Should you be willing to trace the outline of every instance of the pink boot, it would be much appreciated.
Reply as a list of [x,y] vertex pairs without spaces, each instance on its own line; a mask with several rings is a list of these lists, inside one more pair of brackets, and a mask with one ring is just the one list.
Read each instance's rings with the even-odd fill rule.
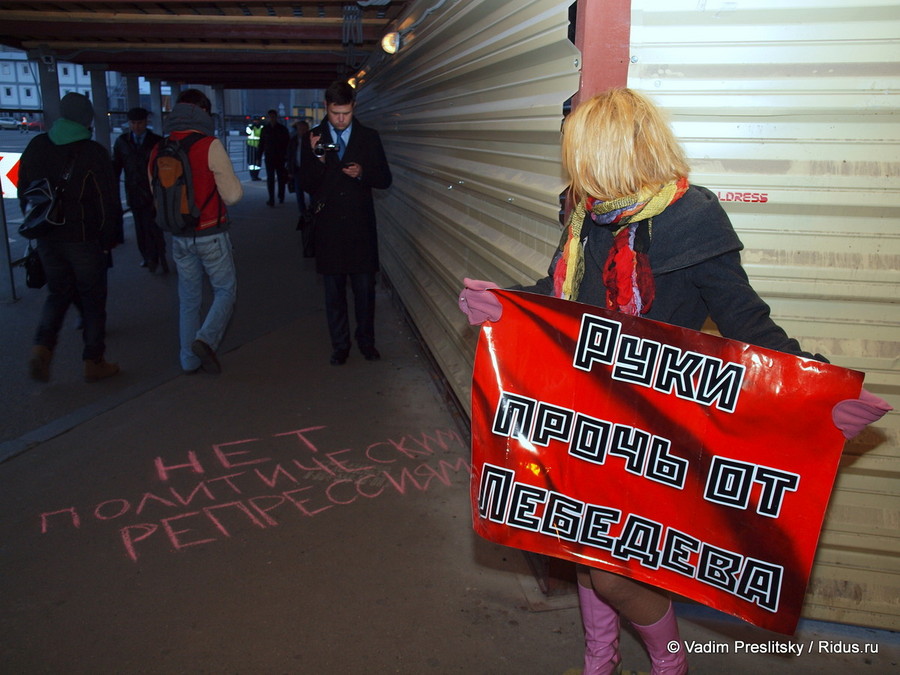
[[643,626],[632,623],[647,648],[652,664],[651,675],[684,675],[688,670],[684,644],[680,637],[673,607],[670,602],[668,609],[661,619],[651,625]]
[[619,618],[617,612],[590,588],[586,588],[577,584],[585,637],[585,656],[584,675],[611,675],[617,672],[620,660],[618,652],[619,630]]

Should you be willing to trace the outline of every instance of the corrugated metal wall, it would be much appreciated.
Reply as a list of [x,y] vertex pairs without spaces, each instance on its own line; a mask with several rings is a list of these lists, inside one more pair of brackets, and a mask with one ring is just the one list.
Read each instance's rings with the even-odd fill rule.
[[[835,363],[867,372],[867,386],[900,408],[898,278],[900,267],[900,197],[898,93],[900,81],[900,9],[893,0],[757,0],[633,0],[629,86],[645,91],[668,110],[695,168],[691,179],[719,192],[747,249],[743,258],[756,288],[772,306],[777,320],[808,349],[828,354]],[[401,26],[406,44],[397,55],[370,62],[360,94],[360,117],[380,129],[396,177],[393,188],[377,196],[383,266],[460,402],[468,407],[475,332],[455,307],[462,276],[493,280],[502,286],[542,277],[559,235],[557,196],[564,184],[558,161],[561,105],[578,88],[579,55],[567,38],[569,1],[432,0],[416,3]],[[849,444],[823,535],[805,612],[807,617],[894,629],[900,628],[899,416],[893,413]]]
[[496,0],[448,2],[418,2],[402,27],[409,31],[399,52],[372,65],[373,79],[360,88],[360,118],[379,127],[395,178],[393,188],[378,196],[380,242],[383,266],[461,403],[468,406],[476,334],[455,305],[464,276],[492,280],[502,285],[534,277],[536,269],[545,268],[559,237],[558,196],[564,185],[559,164],[559,136],[563,104],[578,88],[578,52],[567,38],[569,3],[549,0],[530,2]]
[[[692,161],[692,180],[718,192],[746,248],[742,257],[755,288],[771,304],[776,321],[808,349],[826,354],[834,363],[866,372],[866,386],[900,408],[900,97],[900,5],[894,0],[734,0],[632,0],[631,57],[628,86],[646,92],[668,111]],[[900,629],[900,457],[897,413],[890,415],[848,445],[823,532],[804,616],[849,623]]]

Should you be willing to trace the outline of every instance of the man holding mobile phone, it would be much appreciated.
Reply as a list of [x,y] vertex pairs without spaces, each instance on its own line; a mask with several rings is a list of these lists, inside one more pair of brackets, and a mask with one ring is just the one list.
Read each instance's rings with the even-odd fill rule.
[[331,365],[343,365],[348,358],[351,345],[346,287],[349,279],[354,298],[355,334],[357,345],[366,360],[377,360],[381,357],[375,346],[374,323],[375,297],[375,278],[379,268],[376,219],[371,189],[386,189],[391,185],[392,177],[378,132],[354,118],[355,91],[347,82],[337,81],[325,91],[326,120],[308,133],[302,148],[300,185],[313,199],[312,233],[317,272],[323,275],[327,319],[332,348]]

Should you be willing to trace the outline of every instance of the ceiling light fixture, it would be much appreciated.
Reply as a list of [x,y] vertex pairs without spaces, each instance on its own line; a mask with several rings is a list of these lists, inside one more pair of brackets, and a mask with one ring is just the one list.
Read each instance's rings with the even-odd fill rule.
[[405,36],[411,32],[429,16],[430,14],[444,6],[445,0],[439,0],[435,5],[425,10],[421,16],[410,25],[399,32],[395,31],[386,34],[382,39],[381,44],[383,51],[390,55],[397,53],[403,46]]
[[381,44],[382,49],[388,54],[394,55],[399,50],[402,43],[401,36],[399,32],[394,31],[386,34],[382,39]]

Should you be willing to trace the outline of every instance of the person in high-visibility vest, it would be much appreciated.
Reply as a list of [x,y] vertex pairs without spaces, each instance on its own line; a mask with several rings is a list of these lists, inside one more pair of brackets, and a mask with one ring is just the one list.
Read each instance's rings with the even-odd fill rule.
[[261,125],[255,120],[246,126],[245,131],[247,135],[247,160],[249,173],[253,181],[260,181],[259,173],[261,169],[259,152],[259,148],[261,129]]

